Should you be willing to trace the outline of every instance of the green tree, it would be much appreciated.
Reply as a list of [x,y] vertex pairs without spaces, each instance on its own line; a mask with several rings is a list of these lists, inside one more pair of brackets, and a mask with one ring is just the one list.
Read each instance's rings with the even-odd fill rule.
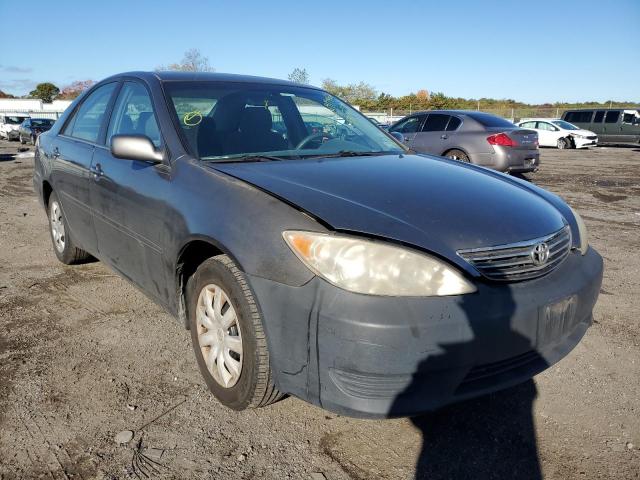
[[339,97],[347,102],[355,105],[359,105],[363,107],[370,108],[376,105],[378,94],[377,90],[371,85],[364,82],[354,83],[342,86],[338,84],[335,80],[329,78],[322,80],[322,88],[331,93]]
[[294,70],[287,76],[290,81],[302,84],[309,84],[310,82],[308,73],[306,69],[294,68]]
[[35,90],[31,91],[29,95],[32,98],[37,98],[41,100],[46,103],[51,103],[55,97],[59,94],[60,90],[54,84],[47,82],[41,83],[36,86]]

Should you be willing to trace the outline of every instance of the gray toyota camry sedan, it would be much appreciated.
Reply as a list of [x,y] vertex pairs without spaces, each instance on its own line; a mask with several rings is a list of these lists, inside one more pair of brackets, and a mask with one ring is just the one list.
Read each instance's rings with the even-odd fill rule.
[[557,196],[522,180],[445,158],[413,154],[349,105],[320,89],[272,79],[221,74],[131,72],[107,78],[84,93],[37,143],[33,183],[47,212],[54,252],[63,264],[100,259],[180,320],[190,331],[196,359],[207,386],[221,403],[235,409],[264,406],[288,394],[345,415],[376,417],[408,416],[525,381],[561,359],[578,343],[590,325],[602,278],[602,258],[588,244],[587,231],[579,215]]

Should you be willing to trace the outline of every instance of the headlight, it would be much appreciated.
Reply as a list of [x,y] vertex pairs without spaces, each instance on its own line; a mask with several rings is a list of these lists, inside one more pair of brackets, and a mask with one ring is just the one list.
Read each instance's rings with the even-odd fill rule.
[[299,231],[286,231],[282,233],[286,242],[299,259],[312,271],[337,287],[356,293],[387,296],[443,296],[464,294],[473,292],[477,289],[450,265],[431,256],[380,242],[364,240],[356,237]]
[[574,215],[578,229],[579,239],[580,245],[579,249],[582,255],[585,255],[588,249],[589,244],[588,241],[588,235],[587,228],[582,218],[573,208],[569,207]]
[[571,133],[570,136],[574,136],[573,137],[582,139],[586,138],[586,136],[579,134]]

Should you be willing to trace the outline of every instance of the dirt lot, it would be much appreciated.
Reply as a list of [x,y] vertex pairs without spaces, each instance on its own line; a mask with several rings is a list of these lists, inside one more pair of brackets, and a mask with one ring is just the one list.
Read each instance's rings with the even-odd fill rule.
[[[238,413],[223,408],[209,395],[197,370],[187,331],[140,292],[99,263],[67,268],[56,261],[50,244],[46,219],[31,188],[32,159],[28,153],[15,156],[19,144],[0,141],[0,479],[37,478],[208,478],[397,479],[420,478],[640,478],[640,159],[640,148],[602,148],[586,151],[542,151],[543,169],[529,179],[563,196],[581,212],[590,230],[592,244],[605,257],[605,276],[594,324],[580,345],[562,362],[528,383],[501,393],[456,405],[423,417],[386,421],[363,421],[336,416],[291,397],[265,409]],[[123,429],[135,431],[135,439],[124,447],[115,443],[114,436]],[[142,465],[139,451],[155,461]]]

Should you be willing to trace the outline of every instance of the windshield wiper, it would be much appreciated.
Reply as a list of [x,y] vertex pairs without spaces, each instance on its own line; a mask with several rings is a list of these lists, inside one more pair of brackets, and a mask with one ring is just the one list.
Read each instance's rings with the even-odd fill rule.
[[396,152],[380,151],[362,151],[346,150],[342,150],[335,153],[320,154],[306,155],[302,158],[340,158],[349,157],[372,156],[377,156],[395,153]]
[[245,156],[240,156],[224,158],[204,158],[201,160],[209,161],[217,163],[225,163],[248,162],[256,162],[277,161],[281,161],[285,159],[281,157],[262,155],[243,155]]

